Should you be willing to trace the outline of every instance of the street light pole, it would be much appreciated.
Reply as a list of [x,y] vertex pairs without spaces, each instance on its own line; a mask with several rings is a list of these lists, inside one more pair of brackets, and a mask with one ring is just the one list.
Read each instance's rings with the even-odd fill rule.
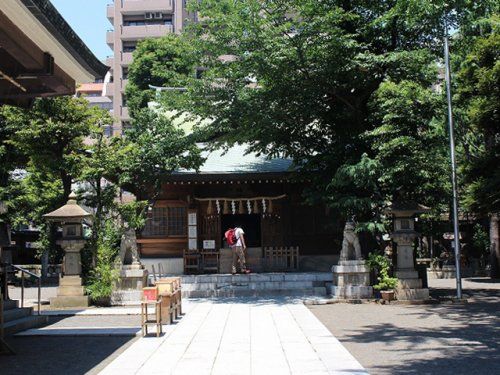
[[454,131],[454,127],[452,109],[451,82],[451,77],[449,57],[448,30],[448,25],[445,16],[444,33],[444,48],[445,70],[446,87],[448,111],[449,135],[452,176],[453,206],[454,243],[455,260],[456,270],[456,286],[457,300],[462,298],[460,253],[459,223],[458,212],[458,197],[457,188],[456,169],[455,146]]

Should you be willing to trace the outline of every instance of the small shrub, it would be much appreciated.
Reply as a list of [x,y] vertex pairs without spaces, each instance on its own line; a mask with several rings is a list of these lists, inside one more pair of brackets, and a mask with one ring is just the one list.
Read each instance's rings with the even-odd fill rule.
[[96,267],[90,271],[87,283],[86,290],[93,302],[99,302],[108,299],[112,293],[114,283],[119,279],[119,271],[115,268],[114,261],[119,251],[119,247],[117,242],[116,229],[110,220],[105,226],[103,230],[103,235],[98,242],[97,251],[97,258]]
[[377,273],[377,277],[378,283],[373,286],[374,290],[392,290],[396,288],[398,279],[389,276],[389,271],[391,263],[389,259],[383,255],[374,253],[369,253],[367,262],[366,263],[371,270],[375,270]]

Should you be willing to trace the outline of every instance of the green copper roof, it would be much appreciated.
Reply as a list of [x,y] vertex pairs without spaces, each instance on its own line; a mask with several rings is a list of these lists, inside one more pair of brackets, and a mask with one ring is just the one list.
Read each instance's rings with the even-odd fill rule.
[[[291,172],[293,169],[293,163],[291,159],[285,158],[268,158],[260,154],[260,156],[253,152],[247,152],[249,145],[244,144],[231,146],[227,151],[220,149],[212,151],[203,151],[202,156],[206,158],[205,163],[200,167],[199,174],[235,174],[258,173],[278,173]],[[180,170],[174,174],[196,174],[195,170]],[[203,145],[198,146],[203,149]]]

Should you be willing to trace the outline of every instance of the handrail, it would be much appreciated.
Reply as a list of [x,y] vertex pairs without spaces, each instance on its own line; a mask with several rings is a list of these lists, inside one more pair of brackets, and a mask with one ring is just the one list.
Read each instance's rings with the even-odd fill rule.
[[35,274],[23,268],[13,264],[10,264],[11,267],[18,270],[19,271],[21,271],[21,306],[23,309],[24,305],[24,282],[25,276],[23,275],[27,274],[37,279],[38,289],[38,297],[37,306],[38,304],[37,314],[40,315],[41,305],[41,276]]

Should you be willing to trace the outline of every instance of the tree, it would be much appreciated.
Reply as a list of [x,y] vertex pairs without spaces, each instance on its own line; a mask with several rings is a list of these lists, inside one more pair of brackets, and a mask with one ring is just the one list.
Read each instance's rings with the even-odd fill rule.
[[10,157],[16,161],[6,168],[9,177],[4,184],[4,196],[11,208],[8,219],[11,224],[32,224],[40,228],[42,248],[46,250],[55,248],[54,227],[46,222],[41,216],[65,204],[71,191],[72,183],[80,176],[83,159],[88,157],[84,138],[90,135],[92,128],[107,118],[99,108],[91,108],[86,100],[69,97],[50,98],[36,99],[31,109],[3,106],[1,110],[1,115],[8,130],[9,138],[4,140],[4,145],[17,152]]
[[154,92],[149,86],[161,86],[184,87],[188,81],[195,79],[195,58],[196,54],[190,42],[176,34],[170,34],[161,38],[147,39],[138,44],[136,51],[134,53],[134,59],[129,68],[128,78],[129,82],[126,88],[127,103],[132,117],[141,109],[146,108],[148,103],[154,99]]
[[154,201],[156,197],[161,191],[161,183],[164,177],[179,169],[197,169],[202,162],[200,151],[196,145],[193,138],[187,136],[183,130],[176,127],[168,116],[148,109],[142,109],[132,120],[132,126],[124,138],[117,140],[115,158],[120,161],[114,164],[116,169],[111,171],[119,185],[125,187],[140,199],[146,199]]
[[[478,4],[465,1],[369,1],[311,0],[273,1],[248,0],[235,2],[230,0],[208,0],[191,3],[192,9],[198,12],[200,21],[188,27],[183,37],[199,52],[197,65],[206,68],[199,80],[187,80],[187,93],[171,93],[162,101],[164,108],[186,113],[203,128],[217,145],[246,141],[252,150],[271,156],[290,156],[314,182],[308,192],[309,200],[323,200],[338,208],[344,216],[355,214],[368,220],[377,216],[374,206],[381,208],[401,186],[419,188],[418,197],[429,196],[445,199],[434,188],[443,181],[437,169],[425,162],[427,143],[443,145],[444,117],[435,111],[440,107],[424,97],[428,94],[435,100],[429,89],[437,80],[436,64],[442,56],[441,40],[445,13],[451,23],[466,28],[480,15],[488,14],[495,7],[495,2],[485,1]],[[415,119],[405,118],[405,105],[410,105],[408,112],[418,114]],[[384,146],[385,141],[398,134],[404,137]],[[390,163],[397,155],[406,159],[397,165]],[[419,109],[419,100],[424,100],[425,113]],[[397,104],[397,113],[390,108],[391,101]],[[423,178],[427,181],[422,185],[413,185]],[[443,161],[443,152],[438,151],[439,161]],[[386,127],[392,127],[389,133],[383,133]],[[435,176],[439,178],[434,184],[430,183]]]
[[465,186],[464,197],[464,202],[467,208],[476,213],[490,216],[491,269],[493,277],[500,277],[500,243],[499,239],[500,187],[500,115],[500,46],[499,21],[498,16],[476,23],[477,32],[470,37],[463,36],[461,41],[465,46],[464,51],[460,57],[460,69],[457,76],[457,89],[456,101],[460,110],[459,125],[461,127],[463,155],[461,163]]

